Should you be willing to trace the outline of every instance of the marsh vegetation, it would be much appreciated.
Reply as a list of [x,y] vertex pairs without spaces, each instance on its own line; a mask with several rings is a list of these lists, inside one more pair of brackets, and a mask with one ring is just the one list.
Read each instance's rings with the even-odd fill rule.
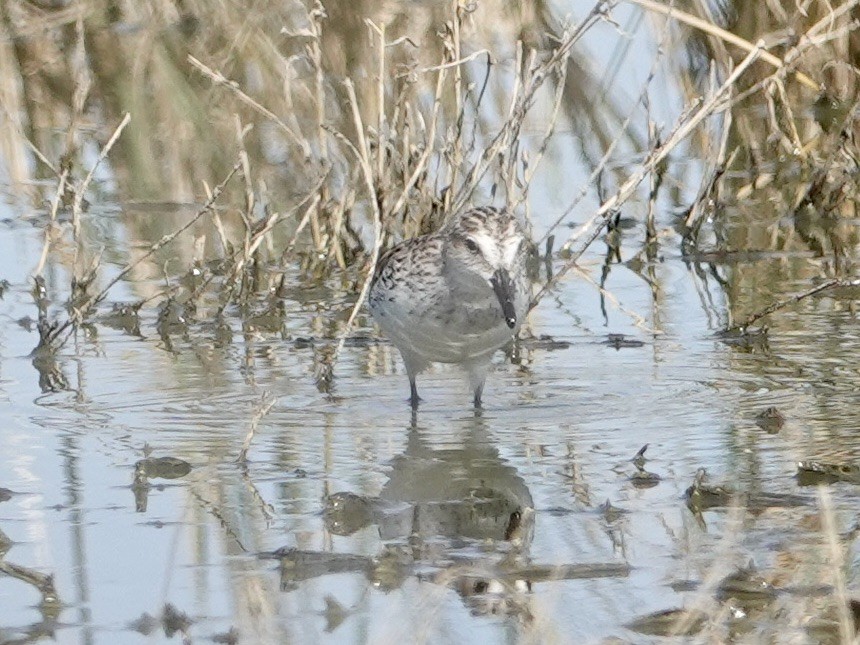
[[[593,2],[212,2],[200,0],[5,0],[0,7],[0,288],[5,322],[0,333],[0,392],[6,420],[0,438],[0,642],[131,640],[136,632],[219,642],[519,640],[530,642],[640,642],[643,637],[701,642],[854,642],[858,600],[856,513],[860,460],[857,354],[860,8],[858,1],[734,2],[625,0]],[[472,413],[457,376],[440,367],[428,380],[429,403],[414,415],[404,400],[402,365],[363,307],[379,254],[400,240],[437,229],[450,213],[479,204],[507,205],[523,219],[533,241],[534,309],[518,340],[500,356],[482,414]]]

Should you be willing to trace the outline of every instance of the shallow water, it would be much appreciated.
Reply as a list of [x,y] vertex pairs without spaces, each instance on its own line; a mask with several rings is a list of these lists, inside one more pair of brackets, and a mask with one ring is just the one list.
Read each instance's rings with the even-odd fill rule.
[[[55,356],[31,354],[38,343],[32,276],[41,252],[48,211],[31,191],[4,179],[0,209],[0,277],[10,282],[0,301],[0,446],[0,563],[26,568],[0,574],[0,643],[53,638],[59,642],[114,643],[179,639],[225,642],[653,642],[627,627],[634,619],[681,606],[720,612],[720,580],[752,561],[778,590],[756,620],[731,624],[750,643],[776,634],[804,643],[810,638],[791,601],[809,598],[808,614],[827,613],[813,601],[830,593],[840,570],[850,593],[855,589],[857,480],[830,482],[824,498],[796,478],[798,461],[855,466],[860,453],[855,293],[834,290],[790,306],[768,318],[767,342],[746,346],[717,335],[727,325],[787,295],[805,290],[827,272],[821,259],[804,250],[769,251],[739,211],[734,234],[751,238],[738,255],[701,260],[682,257],[673,212],[698,189],[701,160],[680,158],[677,192],[659,201],[660,248],[656,259],[636,265],[645,229],[638,224],[619,233],[622,263],[611,263],[602,292],[597,288],[609,252],[601,239],[581,260],[584,276],[572,272],[534,309],[517,350],[497,356],[480,413],[472,410],[466,381],[452,368],[438,366],[418,379],[424,401],[415,415],[407,405],[408,383],[400,358],[362,312],[337,363],[331,393],[318,385],[319,366],[329,357],[355,298],[355,268],[314,279],[299,260],[289,266],[282,315],[249,316],[233,307],[216,320],[213,306],[165,327],[156,298],[124,325],[109,316],[112,305],[144,300],[185,279],[196,255],[193,242],[182,238],[116,284],[90,324],[79,327]],[[97,179],[83,225],[87,249],[103,249],[100,285],[161,236],[177,228],[195,210],[137,203],[149,195],[122,156]],[[531,190],[528,208],[537,238],[565,210],[589,173],[576,136],[560,127]],[[64,319],[73,248],[58,243],[44,268],[50,317]],[[685,493],[703,467],[711,484],[730,488],[720,503],[699,509],[686,504]],[[827,561],[825,523],[830,520],[843,548],[841,569]],[[32,577],[52,574],[57,602],[45,602]],[[637,59],[620,82],[635,96],[644,59]],[[756,423],[770,406],[786,418],[778,427]],[[590,192],[572,219],[581,223],[596,203]],[[667,111],[682,99],[670,94],[654,108]],[[640,217],[643,203],[630,203],[623,215]],[[630,461],[647,444],[641,469]],[[118,189],[113,180],[129,175],[136,178]],[[248,461],[237,459],[248,440]]]
[[[38,611],[39,592],[10,577],[0,577],[4,638],[15,638],[48,626],[62,642],[122,642],[135,640],[132,622],[170,602],[193,621],[188,633],[204,639],[235,628],[248,641],[310,640],[387,642],[420,635],[430,642],[524,637],[586,643],[611,635],[632,638],[621,626],[640,615],[686,603],[672,583],[704,580],[713,571],[752,559],[764,567],[795,541],[817,541],[816,533],[792,535],[788,528],[815,511],[816,495],[795,482],[795,462],[828,451],[856,455],[857,334],[853,315],[828,298],[781,316],[786,331],[772,330],[767,353],[748,353],[716,339],[709,320],[725,316],[722,306],[700,307],[697,277],[672,256],[656,267],[665,290],[660,301],[660,335],[646,334],[610,308],[608,324],[602,319],[594,287],[570,279],[532,315],[531,328],[569,345],[555,350],[524,345],[517,365],[501,361],[489,378],[484,412],[472,413],[466,385],[455,371],[441,368],[420,378],[425,401],[414,419],[408,407],[406,377],[391,347],[363,320],[355,334],[373,337],[367,346],[348,346],[338,366],[334,396],[321,395],[312,378],[315,349],[289,339],[315,335],[309,324],[318,304],[288,302],[285,333],[233,334],[232,343],[220,344],[196,327],[166,351],[151,310],[141,313],[140,337],[102,325],[78,332],[56,361],[67,388],[43,393],[30,355],[35,335],[13,321],[32,313],[26,277],[28,251],[39,247],[39,231],[14,223],[3,229],[4,273],[13,285],[4,297],[2,354],[5,418],[0,483],[17,494],[0,507],[1,528],[14,542],[5,560],[53,574],[63,608],[54,623]],[[705,511],[701,527],[682,498],[700,466],[742,491],[798,495],[802,500],[751,519],[725,554],[727,509]],[[173,456],[191,463],[191,473],[178,479],[151,479],[143,492],[133,489],[134,467],[147,446],[153,457]],[[648,310],[639,277],[620,267],[608,287],[633,311]],[[356,516],[339,525],[323,514],[325,496],[341,492],[363,496]],[[277,398],[252,441],[247,467],[235,461],[263,391]],[[646,443],[647,470],[662,478],[650,488],[633,485],[630,459]],[[755,414],[776,405],[788,418],[780,433],[769,435],[755,424]],[[289,568],[259,554],[286,547],[298,548],[308,558]],[[848,512],[856,502],[855,485],[834,484],[834,508]],[[517,546],[505,539],[512,512],[529,509]],[[607,577],[564,578],[583,565],[614,565]],[[605,342],[607,332],[626,334],[643,345],[618,349]],[[509,570],[507,586],[493,594],[477,582]],[[530,591],[514,583],[525,566],[539,567]],[[624,512],[611,520],[599,510],[607,500]],[[337,564],[325,558],[346,553],[353,559]]]

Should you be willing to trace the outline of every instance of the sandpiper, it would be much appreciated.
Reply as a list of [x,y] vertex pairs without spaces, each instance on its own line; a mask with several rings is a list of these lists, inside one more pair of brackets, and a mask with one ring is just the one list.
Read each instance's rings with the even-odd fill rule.
[[527,238],[515,217],[507,211],[489,207],[470,209],[455,217],[437,233],[406,240],[395,246],[379,259],[369,295],[369,308],[375,320],[400,351],[409,377],[412,407],[417,408],[419,401],[415,377],[432,362],[459,364],[467,371],[474,396],[474,407],[480,407],[482,392],[492,355],[517,333],[528,311],[530,286],[526,271],[528,248]]

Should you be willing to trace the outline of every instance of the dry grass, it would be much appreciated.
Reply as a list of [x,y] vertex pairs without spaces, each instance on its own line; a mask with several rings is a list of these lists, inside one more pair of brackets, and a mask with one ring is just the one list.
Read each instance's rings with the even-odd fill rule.
[[[366,6],[365,14],[314,3],[305,14],[269,6],[256,17],[239,16],[237,7],[146,3],[112,14],[105,3],[92,2],[53,11],[19,0],[4,7],[9,53],[4,73],[2,150],[13,182],[23,188],[46,176],[56,181],[41,270],[57,237],[56,212],[71,200],[76,280],[87,278],[95,257],[77,241],[88,168],[82,157],[82,141],[98,105],[106,116],[132,113],[132,126],[113,151],[119,193],[171,202],[194,201],[198,187],[219,182],[241,152],[244,186],[229,187],[224,214],[217,214],[200,242],[173,245],[188,266],[214,254],[233,266],[229,276],[235,281],[254,264],[284,265],[295,258],[313,276],[323,267],[368,271],[380,246],[436,228],[449,212],[488,198],[528,208],[528,189],[561,118],[565,128],[580,127],[589,107],[575,96],[589,95],[595,82],[572,48],[613,3],[598,3],[590,16],[569,28],[554,23],[549,8],[538,4],[529,15],[509,16],[494,28],[530,36],[505,53],[512,70],[499,70],[498,53],[479,43],[492,37],[470,6],[438,6],[409,21]],[[762,221],[740,221],[746,244],[804,244],[832,257],[839,271],[857,240],[839,221],[853,216],[855,99],[852,48],[857,3],[847,2],[825,12],[821,3],[806,3],[803,14],[782,15],[772,6],[740,10],[724,4],[722,14],[703,2],[672,10],[645,0],[634,1],[654,18],[661,43],[687,49],[694,64],[678,70],[680,86],[687,87],[694,106],[707,69],[730,80],[703,92],[715,99],[681,117],[675,131],[638,142],[624,108],[603,103],[600,118],[588,115],[590,138],[603,144],[591,177],[617,176],[615,193],[603,189],[601,208],[562,245],[565,254],[577,239],[584,240],[571,263],[601,234],[602,226],[621,204],[640,195],[640,184],[648,178],[651,191],[646,243],[658,239],[653,211],[676,146],[687,137],[714,162],[684,220],[689,251],[716,239],[700,235],[704,221],[712,220],[719,246],[739,246],[737,221],[721,221],[712,215],[744,209],[750,195],[773,202],[777,173],[792,173],[793,194],[779,194],[785,209],[794,209],[797,225],[775,237],[769,230],[781,226],[779,208],[761,233]],[[799,110],[819,84],[841,118],[821,125]],[[611,156],[631,146],[646,158],[631,174],[619,175]],[[520,135],[537,109],[543,136],[527,149]],[[792,157],[778,168],[764,162],[764,144]],[[766,61],[771,71],[748,58],[737,75],[738,51]],[[542,236],[545,241],[577,206],[575,201]],[[308,205],[300,218],[282,213],[292,204]],[[763,105],[768,118],[756,122],[749,105]],[[130,34],[105,30],[106,23],[131,25]],[[716,127],[698,127],[714,115],[724,115]],[[62,139],[45,137],[51,126],[67,133]],[[141,216],[131,216],[130,224],[142,230]],[[348,43],[343,57],[333,42]],[[368,237],[364,225],[369,221],[376,232]],[[751,171],[736,171],[753,159]],[[22,161],[34,153],[36,164]]]
[[[328,345],[319,353],[319,387],[330,390],[334,365],[361,307],[379,252],[393,242],[436,229],[449,214],[471,203],[496,201],[530,215],[530,190],[560,130],[576,131],[590,174],[587,185],[540,232],[549,270],[534,305],[571,270],[623,209],[642,216],[641,261],[652,266],[665,239],[678,239],[685,257],[698,264],[706,254],[754,250],[813,250],[819,257],[800,278],[829,276],[828,287],[849,285],[857,246],[858,142],[858,2],[683,2],[676,7],[644,0],[598,2],[574,24],[558,20],[547,3],[409,3],[409,12],[384,2],[309,3],[304,8],[263,0],[251,12],[241,3],[160,0],[120,3],[92,0],[53,10],[25,0],[9,0],[0,5],[0,158],[21,209],[44,229],[43,253],[33,269],[46,388],[64,387],[49,351],[96,314],[120,280],[139,290],[137,306],[178,303],[201,318],[228,315],[247,317],[278,308],[287,279],[310,285],[333,283],[350,296],[342,316],[321,327]],[[623,36],[613,17],[624,5],[642,8],[660,48],[650,74],[632,100],[605,90],[585,43],[597,28]],[[97,231],[97,190],[108,190],[126,210],[121,219],[133,249],[111,269]],[[654,76],[666,69],[687,100],[672,126],[661,130],[650,116],[649,101]],[[834,521],[826,520],[840,641],[853,639]],[[754,290],[760,266],[733,270],[727,290],[732,317],[750,323],[800,298],[784,299],[752,316],[736,304],[732,293]],[[723,604],[714,610],[715,576],[702,589],[712,638],[723,639],[729,619]],[[66,303],[49,303],[43,279],[51,267],[64,268]],[[680,190],[688,157],[699,157],[703,169],[690,198]],[[240,459],[245,460],[258,424],[273,403],[264,398],[251,420]],[[678,237],[660,230],[659,210],[676,203]],[[565,227],[588,194],[600,202],[572,232]],[[164,205],[162,218],[134,207],[139,200]],[[630,312],[641,328],[653,333],[658,327]],[[772,283],[793,269],[775,265]],[[168,204],[198,204],[184,213]],[[151,285],[163,272],[167,287]],[[189,288],[181,278],[199,276]]]

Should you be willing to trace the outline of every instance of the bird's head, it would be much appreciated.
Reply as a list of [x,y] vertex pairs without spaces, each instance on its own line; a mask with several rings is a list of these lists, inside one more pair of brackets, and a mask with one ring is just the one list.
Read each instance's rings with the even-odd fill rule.
[[512,329],[517,326],[517,314],[514,303],[516,294],[516,279],[524,270],[527,240],[520,225],[514,216],[505,211],[487,207],[467,211],[452,220],[449,224],[445,255],[445,260],[454,281],[466,290],[491,288],[499,302],[506,324]]

